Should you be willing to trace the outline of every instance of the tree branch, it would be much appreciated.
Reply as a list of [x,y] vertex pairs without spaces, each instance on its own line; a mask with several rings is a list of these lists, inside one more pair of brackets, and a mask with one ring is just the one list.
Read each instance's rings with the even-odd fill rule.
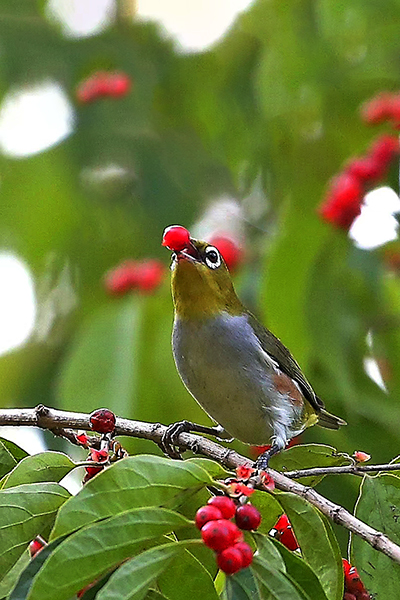
[[400,470],[400,463],[389,464],[371,465],[364,465],[356,464],[341,466],[324,467],[310,468],[298,470],[288,471],[284,473],[285,477],[292,479],[297,479],[305,477],[336,474],[353,474],[358,476],[362,476],[366,473],[388,472]]
[[[363,539],[373,547],[400,564],[400,548],[384,534],[372,528],[355,517],[344,508],[335,504],[321,495],[313,489],[292,480],[288,476],[294,477],[307,476],[313,474],[327,474],[342,469],[357,468],[357,473],[369,471],[384,470],[385,465],[359,467],[355,465],[348,467],[338,467],[319,469],[308,469],[300,471],[293,471],[284,475],[271,469],[268,470],[278,489],[296,494],[304,498],[329,518]],[[81,429],[90,431],[89,415],[82,413],[75,413],[55,410],[40,405],[33,409],[20,409],[0,410],[0,425],[16,426],[21,425],[35,426],[52,431],[59,435],[64,428]],[[249,459],[210,440],[194,434],[182,433],[179,437],[179,444],[182,449],[190,450],[196,454],[200,454],[218,462],[229,469],[234,469],[238,466],[251,463]],[[115,435],[125,435],[150,440],[158,444],[167,427],[157,423],[150,423],[117,418]],[[398,469],[399,465],[387,465],[392,470]]]

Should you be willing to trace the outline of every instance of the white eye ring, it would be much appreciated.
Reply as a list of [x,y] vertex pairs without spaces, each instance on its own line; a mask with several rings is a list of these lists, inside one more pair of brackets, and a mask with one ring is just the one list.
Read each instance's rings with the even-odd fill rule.
[[220,267],[222,260],[221,261],[221,256],[218,250],[218,249],[213,246],[208,246],[205,251],[205,262],[207,266],[211,269],[215,269],[219,267]]

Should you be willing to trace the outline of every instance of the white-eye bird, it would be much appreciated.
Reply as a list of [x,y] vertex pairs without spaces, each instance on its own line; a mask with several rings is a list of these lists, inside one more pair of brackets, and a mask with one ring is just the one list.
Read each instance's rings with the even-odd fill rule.
[[173,354],[178,372],[187,389],[204,410],[219,425],[211,429],[185,421],[170,425],[163,439],[163,448],[173,456],[178,436],[182,431],[194,431],[214,434],[223,438],[233,437],[249,445],[272,444],[271,448],[257,460],[258,468],[266,468],[270,457],[285,447],[290,439],[298,435],[306,428],[315,424],[331,429],[337,429],[347,422],[325,411],[323,402],[317,396],[288,349],[248,311],[236,295],[229,272],[218,249],[206,242],[190,238],[188,232],[185,247],[180,243],[175,246],[164,242],[173,252],[171,285],[175,315],[172,338]]

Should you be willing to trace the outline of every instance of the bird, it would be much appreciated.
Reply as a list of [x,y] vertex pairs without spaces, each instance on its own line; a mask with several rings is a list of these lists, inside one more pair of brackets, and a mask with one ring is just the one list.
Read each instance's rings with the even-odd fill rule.
[[170,456],[177,457],[178,435],[185,430],[211,434],[221,439],[231,440],[235,438],[249,445],[260,446],[270,444],[270,448],[257,458],[256,467],[260,469],[267,468],[271,457],[285,448],[289,441],[314,424],[330,429],[336,429],[347,424],[344,420],[326,411],[323,402],[316,394],[287,347],[246,308],[236,294],[230,273],[219,250],[211,244],[191,237],[187,229],[178,225],[165,228],[162,244],[172,251],[171,274],[171,287],[174,310],[174,321],[172,335],[172,349],[177,370],[187,390],[217,425],[213,427],[207,427],[187,421],[181,421],[170,425],[163,436],[161,446]]

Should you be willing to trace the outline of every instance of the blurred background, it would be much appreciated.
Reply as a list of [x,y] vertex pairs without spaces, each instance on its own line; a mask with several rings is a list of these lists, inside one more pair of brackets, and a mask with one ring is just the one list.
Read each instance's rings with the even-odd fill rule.
[[[382,90],[400,90],[400,0],[294,0],[204,0],[198,3],[170,0],[2,0],[0,11],[0,398],[1,407],[32,407],[40,403],[61,409],[89,412],[104,405],[122,417],[166,423],[187,419],[206,424],[210,421],[184,388],[176,372],[170,346],[172,307],[169,286],[169,253],[159,245],[164,227],[178,222],[195,235],[224,244],[240,297],[291,350],[330,411],[346,419],[349,426],[336,433],[313,427],[300,441],[330,444],[344,452],[367,451],[376,463],[388,461],[400,453],[400,247],[397,239],[398,165],[394,165],[386,180],[366,197],[362,212],[347,232],[322,221],[318,211],[329,181],[350,157],[363,154],[377,133],[360,121],[360,104]],[[331,477],[320,484],[321,492],[352,510],[357,494],[357,480]],[[61,448],[60,441],[29,428],[18,441],[32,453],[49,446]],[[129,452],[160,452],[151,442],[123,440]],[[236,442],[235,447],[251,457],[251,450]],[[2,428],[5,437],[15,434]]]

